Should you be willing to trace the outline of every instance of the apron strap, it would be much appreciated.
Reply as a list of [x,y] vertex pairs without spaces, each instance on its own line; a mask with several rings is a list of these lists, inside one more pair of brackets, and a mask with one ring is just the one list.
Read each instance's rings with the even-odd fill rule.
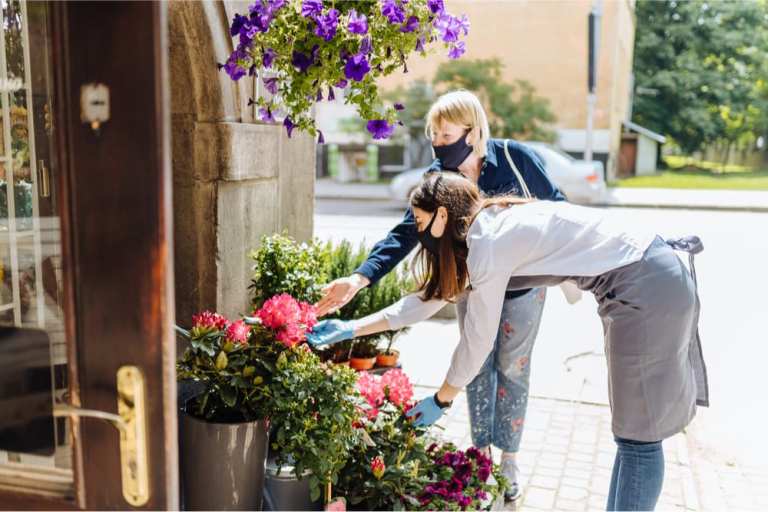
[[[697,387],[697,405],[702,406],[709,406],[708,377],[705,363],[704,362],[698,326],[694,326],[695,336],[689,352],[689,358],[693,366]],[[697,319],[700,306],[698,295],[697,276],[694,261],[694,256],[703,251],[703,244],[701,240],[698,236],[693,235],[674,239],[667,239],[666,242],[672,249],[688,253],[689,261],[690,273],[692,277],[696,294],[696,299]]]

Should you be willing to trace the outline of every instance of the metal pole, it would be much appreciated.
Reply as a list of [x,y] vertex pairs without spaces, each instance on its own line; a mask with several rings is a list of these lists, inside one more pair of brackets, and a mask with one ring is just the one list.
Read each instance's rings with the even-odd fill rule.
[[593,157],[593,144],[594,114],[596,103],[597,65],[598,59],[599,39],[599,30],[602,11],[602,0],[594,0],[588,19],[588,73],[587,115],[585,137],[584,160],[588,161],[592,161]]

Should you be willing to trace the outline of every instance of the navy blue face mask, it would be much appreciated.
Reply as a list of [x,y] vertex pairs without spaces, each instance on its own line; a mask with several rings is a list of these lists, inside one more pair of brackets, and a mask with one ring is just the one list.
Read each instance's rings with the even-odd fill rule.
[[473,147],[466,143],[466,133],[455,142],[450,144],[439,146],[433,146],[435,155],[440,161],[443,169],[447,170],[458,171],[458,168],[473,151]]
[[440,238],[433,235],[432,236],[431,229],[438,212],[436,210],[426,228],[421,231],[417,231],[416,235],[419,241],[425,249],[433,255],[437,256],[439,252],[439,248]]

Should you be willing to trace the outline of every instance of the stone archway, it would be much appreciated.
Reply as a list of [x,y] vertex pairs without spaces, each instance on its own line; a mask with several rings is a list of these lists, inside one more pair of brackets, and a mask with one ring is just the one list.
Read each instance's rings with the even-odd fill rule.
[[168,9],[171,84],[172,154],[174,204],[176,307],[179,323],[188,323],[193,313],[203,309],[215,309],[228,316],[250,312],[247,290],[252,269],[246,253],[256,246],[261,235],[283,230],[300,239],[311,238],[314,201],[315,147],[313,140],[304,134],[288,139],[281,127],[255,122],[253,108],[246,104],[256,91],[255,79],[247,77],[235,83],[217,69],[216,63],[225,61],[232,49],[233,41],[228,32],[228,21],[234,13],[247,11],[246,2],[221,2],[209,0],[201,2],[172,1]]

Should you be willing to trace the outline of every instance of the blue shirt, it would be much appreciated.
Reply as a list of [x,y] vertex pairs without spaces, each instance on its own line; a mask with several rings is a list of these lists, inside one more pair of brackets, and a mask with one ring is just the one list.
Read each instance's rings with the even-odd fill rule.
[[[367,259],[355,272],[365,276],[374,284],[390,271],[407,256],[418,243],[416,223],[410,207],[406,212],[403,221],[393,228],[384,239],[375,244]],[[479,188],[487,196],[513,194],[522,196],[522,188],[507,160],[504,150],[504,139],[489,139],[487,149],[487,154],[483,163],[478,181]],[[541,200],[565,200],[564,196],[548,177],[541,160],[532,149],[520,143],[510,139],[508,143],[509,153],[532,195]],[[427,172],[441,171],[441,164],[438,158],[432,164]],[[507,299],[524,294],[529,290],[508,292]]]

